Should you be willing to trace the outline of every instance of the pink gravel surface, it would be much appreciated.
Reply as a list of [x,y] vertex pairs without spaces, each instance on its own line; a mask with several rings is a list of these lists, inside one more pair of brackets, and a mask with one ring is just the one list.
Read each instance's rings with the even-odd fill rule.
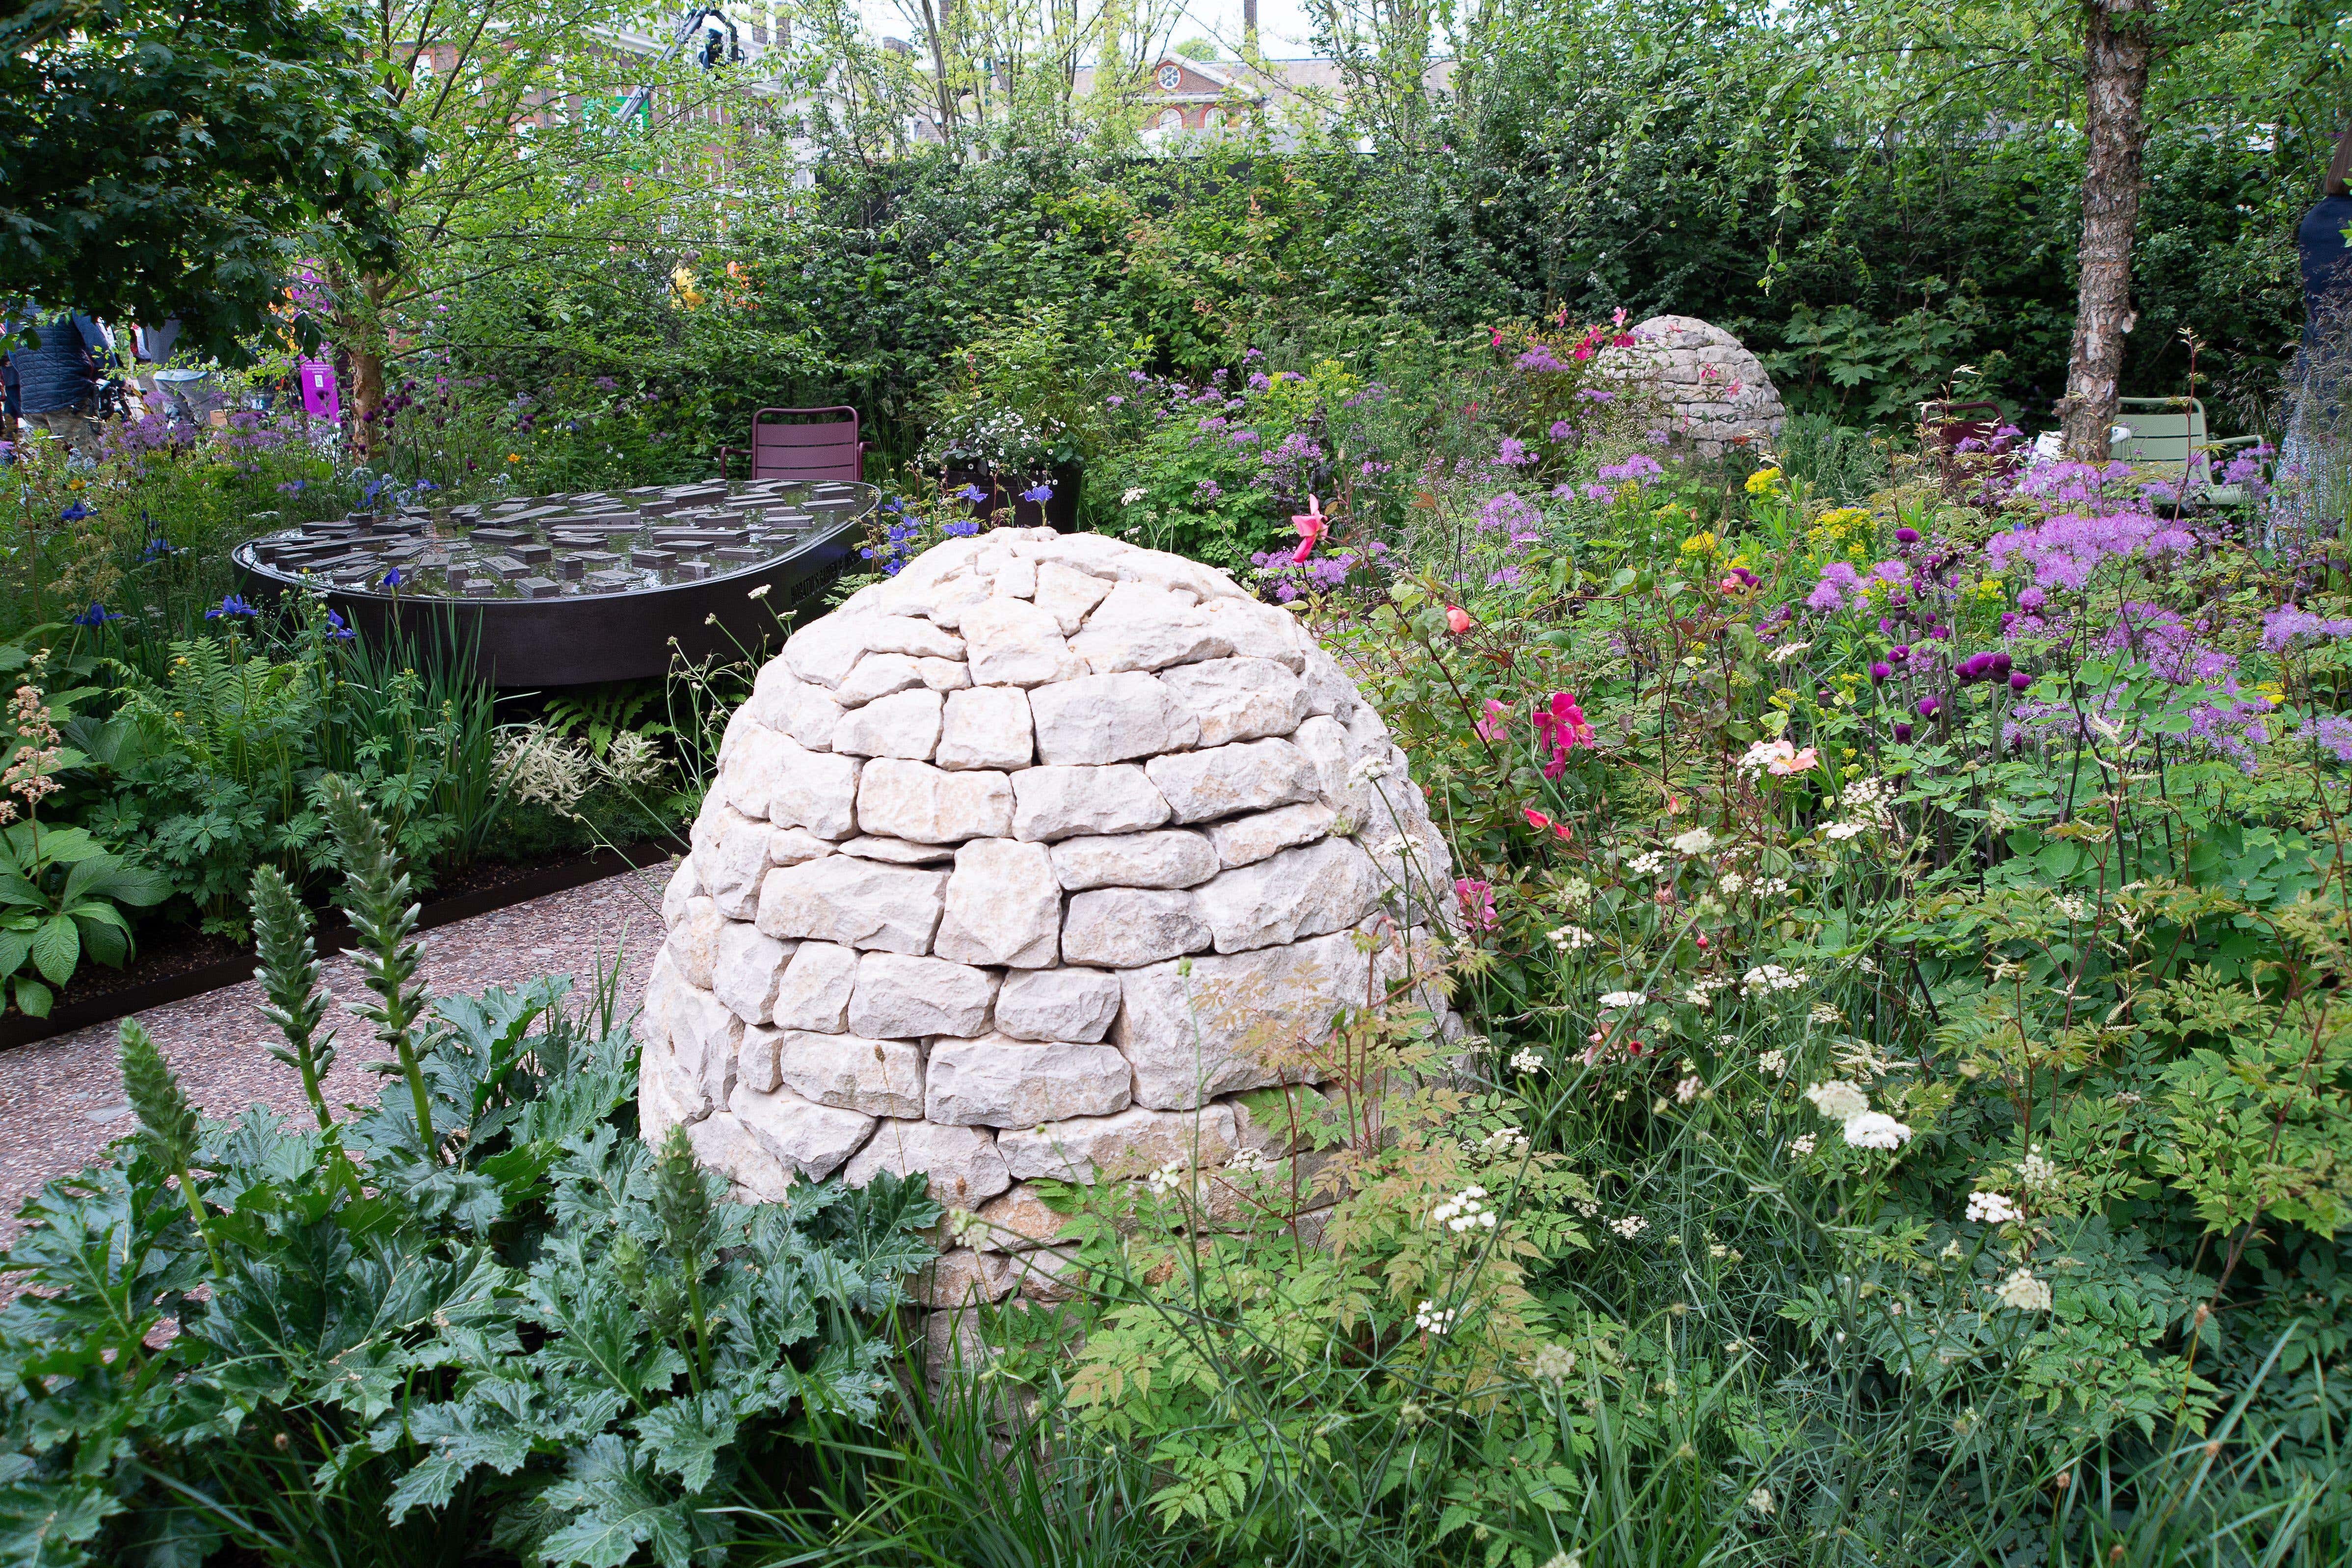
[[[661,866],[565,891],[425,932],[422,977],[435,996],[517,985],[542,973],[573,977],[575,1000],[590,995],[600,959],[609,968],[617,952],[623,967],[621,1017],[635,1011],[662,933],[658,904],[670,867]],[[16,1211],[46,1180],[88,1166],[132,1125],[118,1065],[116,1023],[106,1023],[0,1052],[0,1247],[12,1243],[19,1228]],[[135,1015],[149,1030],[203,1113],[231,1118],[259,1103],[284,1114],[309,1115],[299,1073],[267,1053],[281,1038],[261,1019],[259,983],[250,981]],[[364,1067],[389,1055],[349,1006],[365,994],[352,961],[336,955],[325,965],[338,1059],[324,1085],[330,1105],[374,1101],[386,1081]]]

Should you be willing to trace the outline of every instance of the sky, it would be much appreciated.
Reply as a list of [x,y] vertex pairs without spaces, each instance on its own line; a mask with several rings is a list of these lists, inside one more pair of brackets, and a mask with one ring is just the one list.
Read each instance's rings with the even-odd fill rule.
[[[1171,33],[1174,43],[1202,36],[1217,45],[1220,57],[1229,57],[1238,53],[1242,29],[1243,0],[1186,0],[1186,16]],[[1314,54],[1309,16],[1301,0],[1260,0],[1261,49],[1272,57],[1301,57]],[[908,23],[892,0],[861,0],[861,9],[868,26],[878,36],[906,36]]]

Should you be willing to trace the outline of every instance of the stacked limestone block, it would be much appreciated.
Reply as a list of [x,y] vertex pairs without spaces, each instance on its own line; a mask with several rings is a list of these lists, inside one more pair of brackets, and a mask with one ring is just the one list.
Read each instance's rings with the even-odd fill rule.
[[1109,538],[1009,529],[942,544],[793,636],[729,725],[713,786],[664,903],[667,938],[646,993],[641,1116],[649,1139],[683,1122],[700,1157],[751,1198],[774,1198],[794,1179],[924,1170],[942,1204],[975,1212],[929,1286],[933,1304],[1054,1291],[1053,1221],[1028,1184],[1265,1152],[1272,1137],[1234,1099],[1282,1078],[1254,1043],[1319,1037],[1338,1010],[1404,971],[1406,945],[1450,899],[1449,854],[1384,725],[1292,614],[1256,601],[1215,570]]
[[1759,360],[1728,333],[1698,319],[1667,314],[1644,320],[1633,329],[1633,346],[1603,350],[1599,364],[1603,374],[1636,382],[1664,402],[1674,434],[1693,443],[1702,455],[1717,457],[1732,441],[1767,442],[1780,432],[1787,413],[1773,383]]

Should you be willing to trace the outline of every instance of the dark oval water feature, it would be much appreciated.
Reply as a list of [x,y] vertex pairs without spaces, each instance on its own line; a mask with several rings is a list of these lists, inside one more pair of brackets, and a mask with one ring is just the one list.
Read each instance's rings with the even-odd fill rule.
[[417,511],[361,514],[266,536],[238,546],[232,556],[256,592],[317,591],[363,635],[381,635],[388,627],[445,646],[471,647],[482,674],[500,686],[549,687],[660,675],[670,668],[673,641],[688,660],[755,647],[789,607],[837,571],[850,556],[880,493],[868,484],[768,480],[532,497]]

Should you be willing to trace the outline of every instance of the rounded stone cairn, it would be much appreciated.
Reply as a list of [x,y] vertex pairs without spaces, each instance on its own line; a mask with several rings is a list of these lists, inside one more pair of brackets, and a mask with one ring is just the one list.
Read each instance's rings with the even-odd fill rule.
[[1599,359],[1601,374],[1635,382],[1664,402],[1673,435],[1691,442],[1701,455],[1715,457],[1734,443],[1769,441],[1781,430],[1787,413],[1776,388],[1759,361],[1727,331],[1693,317],[1662,314],[1632,328],[1633,347],[1605,349]]
[[794,1179],[922,1171],[950,1214],[950,1248],[914,1289],[922,1305],[1067,1295],[1056,1226],[1031,1183],[1139,1176],[1173,1164],[1279,1160],[1295,1151],[1277,1084],[1315,1079],[1298,1060],[1369,988],[1413,974],[1414,949],[1453,915],[1450,854],[1384,724],[1292,614],[1255,600],[1214,569],[1102,536],[1003,529],[940,545],[793,636],[728,726],[713,785],[664,901],[665,939],[645,998],[640,1121],[648,1142],[684,1123],[699,1158],[750,1200],[777,1198]]

